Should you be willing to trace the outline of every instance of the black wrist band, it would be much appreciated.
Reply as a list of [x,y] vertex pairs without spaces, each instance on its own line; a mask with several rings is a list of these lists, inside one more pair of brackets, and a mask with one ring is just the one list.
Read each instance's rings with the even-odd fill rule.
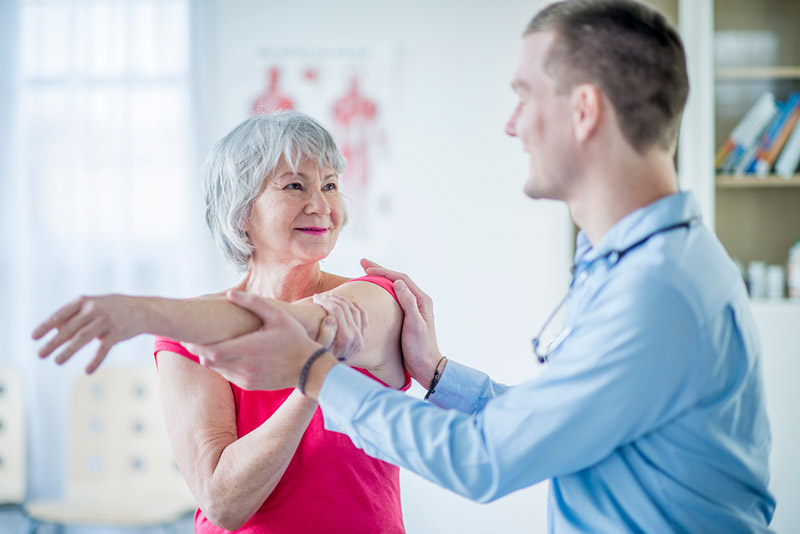
[[310,369],[314,362],[328,350],[326,347],[320,347],[308,358],[302,369],[300,374],[298,388],[303,395],[305,395],[305,383]]
[[435,369],[434,375],[432,379],[426,394],[423,400],[428,400],[429,397],[434,393],[436,385],[437,385],[440,379],[441,375],[439,368],[440,364],[447,358],[443,355],[440,360],[439,360]]

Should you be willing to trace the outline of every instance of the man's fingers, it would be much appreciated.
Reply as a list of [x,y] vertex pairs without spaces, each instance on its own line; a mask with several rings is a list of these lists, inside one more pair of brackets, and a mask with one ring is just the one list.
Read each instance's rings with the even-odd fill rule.
[[383,267],[377,263],[367,259],[366,258],[362,258],[360,263],[361,263],[362,268],[366,271],[367,269],[374,268],[380,268],[382,269]]
[[403,280],[396,280],[394,284],[395,293],[400,304],[407,318],[415,318],[421,321],[423,320],[419,307],[416,295],[409,289]]
[[383,267],[369,260],[362,259],[362,264],[367,274],[384,277],[394,282],[398,280],[402,280],[420,300],[429,298],[425,292],[406,274],[391,270]]
[[255,344],[251,341],[251,336],[258,334],[258,331],[252,333],[219,342],[214,344],[206,345],[187,343],[181,343],[190,353],[207,361],[202,365],[212,366],[219,363],[238,358],[243,354],[250,353],[249,348]]
[[39,357],[44,358],[48,356],[65,342],[72,338],[75,333],[91,322],[91,318],[84,315],[76,315],[69,320],[66,324],[59,328],[57,335],[53,337],[50,341],[38,351]]
[[32,338],[37,341],[51,330],[69,319],[79,311],[82,305],[82,299],[78,299],[64,306],[58,310],[46,320],[34,329],[32,333]]
[[337,322],[333,315],[327,315],[320,324],[318,335],[316,341],[326,347],[330,348],[335,339],[337,328]]
[[273,304],[267,300],[248,292],[234,291],[228,291],[227,294],[229,301],[251,312],[260,318],[264,323],[274,320],[283,315],[284,310],[278,306]]

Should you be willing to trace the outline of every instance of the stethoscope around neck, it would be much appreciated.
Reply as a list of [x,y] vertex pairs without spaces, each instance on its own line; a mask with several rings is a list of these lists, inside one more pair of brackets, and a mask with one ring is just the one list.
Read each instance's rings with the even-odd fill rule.
[[[545,346],[543,350],[540,350],[541,338],[547,327],[567,301],[576,284],[582,283],[588,275],[588,270],[583,270],[576,278],[575,274],[577,265],[571,267],[572,280],[566,294],[555,308],[532,341],[533,352],[540,364],[548,362],[551,354],[559,347],[572,331],[570,327],[563,328],[556,337]],[[652,232],[625,248],[620,250],[613,249],[593,260],[610,259],[613,266],[617,265],[626,254],[640,246],[656,235],[682,228],[689,228],[700,222],[700,216],[695,216],[678,223],[663,227]]]

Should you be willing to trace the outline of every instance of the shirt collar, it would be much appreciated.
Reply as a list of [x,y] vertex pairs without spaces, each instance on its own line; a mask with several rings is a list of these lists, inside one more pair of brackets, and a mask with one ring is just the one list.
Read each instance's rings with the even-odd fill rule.
[[575,265],[591,262],[612,252],[624,250],[653,232],[671,225],[677,224],[690,219],[700,217],[700,209],[696,197],[690,192],[679,192],[656,201],[627,215],[613,226],[603,237],[597,246],[593,247],[584,232],[580,231],[577,237],[575,259]]

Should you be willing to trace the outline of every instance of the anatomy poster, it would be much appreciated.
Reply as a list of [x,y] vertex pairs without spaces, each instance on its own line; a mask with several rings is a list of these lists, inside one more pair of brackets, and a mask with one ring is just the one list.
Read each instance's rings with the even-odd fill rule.
[[340,187],[348,206],[349,223],[345,232],[354,238],[365,239],[373,237],[391,211],[390,184],[392,179],[391,138],[393,117],[397,114],[399,55],[396,49],[389,47],[264,47],[258,51],[258,69],[261,83],[247,104],[249,113],[268,113],[276,110],[293,109],[306,113],[319,120],[332,132],[347,161],[347,169],[340,178]]

